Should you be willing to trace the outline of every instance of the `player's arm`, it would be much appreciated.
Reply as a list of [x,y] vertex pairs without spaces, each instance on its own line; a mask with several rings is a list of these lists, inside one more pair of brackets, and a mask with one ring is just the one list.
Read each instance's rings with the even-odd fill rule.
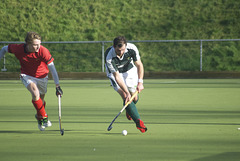
[[52,76],[56,86],[56,93],[57,97],[58,95],[62,95],[63,93],[62,89],[60,87],[58,74],[56,70],[55,66],[53,62],[52,62],[48,64],[48,67],[51,72]]
[[130,92],[129,92],[127,87],[124,82],[118,71],[114,72],[113,74],[117,83],[121,89],[125,92],[126,96],[126,98],[125,103],[129,101],[131,97],[131,96]]
[[138,76],[138,82],[137,89],[139,93],[144,89],[143,82],[144,73],[144,69],[143,65],[141,61],[141,59],[140,59],[136,61],[135,60],[135,64],[137,68]]
[[109,53],[106,57],[106,63],[108,70],[112,73],[113,73],[114,76],[117,83],[121,89],[125,92],[126,96],[125,102],[128,102],[130,100],[131,96],[131,95],[128,90],[127,85],[126,87],[125,83],[120,75],[118,70],[117,69],[116,65],[112,59],[112,57]]
[[6,52],[8,52],[8,46],[4,46],[0,51],[0,61],[2,59]]

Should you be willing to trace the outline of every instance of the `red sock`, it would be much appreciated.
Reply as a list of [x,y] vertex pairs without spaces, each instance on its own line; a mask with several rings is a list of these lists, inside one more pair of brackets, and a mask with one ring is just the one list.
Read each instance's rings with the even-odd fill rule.
[[43,104],[44,108],[45,110],[46,105],[46,101],[45,100]]
[[40,99],[36,101],[32,100],[32,102],[34,106],[37,111],[38,120],[39,119],[43,119],[41,118],[47,117],[47,116],[44,105],[41,98]]

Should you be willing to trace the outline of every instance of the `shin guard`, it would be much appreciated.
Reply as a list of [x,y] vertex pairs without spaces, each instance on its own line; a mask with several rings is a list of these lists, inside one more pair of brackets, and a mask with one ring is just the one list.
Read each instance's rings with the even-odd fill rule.
[[140,120],[140,116],[134,102],[130,102],[132,103],[128,105],[126,109],[127,112],[131,117],[134,121],[135,123],[139,118]]

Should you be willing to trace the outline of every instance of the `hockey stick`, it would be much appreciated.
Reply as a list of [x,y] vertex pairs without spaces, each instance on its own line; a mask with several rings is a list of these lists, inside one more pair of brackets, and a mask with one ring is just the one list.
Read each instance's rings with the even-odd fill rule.
[[112,129],[112,125],[117,118],[124,110],[130,103],[138,93],[138,91],[136,91],[132,96],[129,101],[125,104],[121,110],[116,116],[110,124],[107,130],[110,131]]
[[61,120],[61,95],[58,95],[58,107],[59,121],[59,126],[61,135],[64,135],[64,129],[62,129]]

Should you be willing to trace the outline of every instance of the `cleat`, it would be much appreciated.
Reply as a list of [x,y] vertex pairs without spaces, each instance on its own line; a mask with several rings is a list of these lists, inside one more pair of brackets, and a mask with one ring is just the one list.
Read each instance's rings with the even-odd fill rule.
[[132,120],[131,116],[129,115],[127,111],[126,112],[126,116],[128,120]]
[[45,126],[43,126],[43,124],[42,120],[38,120],[38,127],[40,131],[44,131],[45,130]]
[[46,127],[48,127],[52,126],[52,123],[47,119],[49,118],[45,117],[42,119],[40,119],[37,115],[36,113],[35,118],[37,119],[38,123],[38,127],[40,131],[44,131]]
[[136,125],[137,129],[138,129],[143,133],[147,131],[147,129],[144,124],[142,120],[138,119],[136,122]]
[[43,119],[43,125],[46,127],[51,127],[52,126],[52,122],[51,124],[50,119],[49,121],[47,117],[46,117],[44,118]]

